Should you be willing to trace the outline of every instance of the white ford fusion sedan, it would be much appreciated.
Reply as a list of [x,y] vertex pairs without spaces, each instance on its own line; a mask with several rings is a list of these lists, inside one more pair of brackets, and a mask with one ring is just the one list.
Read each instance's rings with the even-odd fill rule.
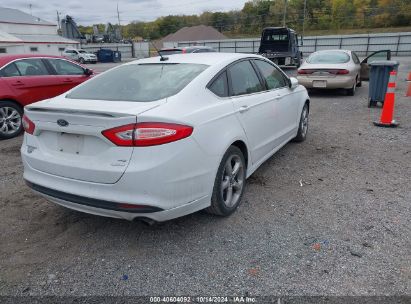
[[254,55],[219,53],[180,54],[162,58],[158,57],[139,60],[114,68],[97,76],[63,95],[27,106],[23,119],[25,134],[21,152],[24,165],[24,177],[29,187],[49,200],[66,207],[87,213],[130,220],[164,221],[204,209],[214,214],[226,216],[234,212],[239,205],[245,188],[246,180],[260,165],[290,140],[303,141],[306,137],[308,127],[309,97],[306,90],[293,78],[289,78],[275,65],[263,57]]

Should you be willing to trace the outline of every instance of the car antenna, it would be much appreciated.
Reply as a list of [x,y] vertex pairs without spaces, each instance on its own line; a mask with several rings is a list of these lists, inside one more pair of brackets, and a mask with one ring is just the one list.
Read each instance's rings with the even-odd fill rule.
[[160,61],[166,61],[170,58],[166,57],[163,57],[161,53],[157,48],[153,42],[152,41],[151,39],[150,41],[151,45],[156,51],[160,57]]

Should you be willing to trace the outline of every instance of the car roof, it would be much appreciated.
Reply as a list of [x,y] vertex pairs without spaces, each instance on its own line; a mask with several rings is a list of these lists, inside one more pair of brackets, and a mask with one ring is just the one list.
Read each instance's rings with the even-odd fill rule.
[[349,54],[353,51],[349,50],[339,49],[331,49],[329,50],[320,50],[313,53],[312,54],[316,53],[329,52],[344,52]]
[[4,55],[0,55],[0,67],[9,62],[17,59],[30,58],[64,58],[60,56],[47,55],[35,54],[2,54]]
[[263,29],[263,31],[268,30],[286,30],[291,32],[295,32],[296,31],[290,28],[284,27],[267,27]]
[[127,64],[137,64],[160,63],[168,64],[173,63],[182,63],[205,64],[211,66],[226,63],[245,58],[264,58],[259,55],[236,53],[216,53],[195,53],[181,54],[177,54],[170,56],[163,56],[169,59],[166,61],[160,61],[161,57],[157,56],[139,60],[133,61]]

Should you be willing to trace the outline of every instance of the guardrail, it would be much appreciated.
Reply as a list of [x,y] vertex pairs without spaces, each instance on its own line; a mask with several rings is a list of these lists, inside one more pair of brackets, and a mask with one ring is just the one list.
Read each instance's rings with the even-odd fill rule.
[[[354,51],[361,56],[366,56],[371,53],[380,50],[390,49],[393,56],[411,56],[411,32],[405,32],[403,33],[382,33],[370,34],[348,35],[314,36],[310,36],[304,37],[301,49],[304,54],[309,54],[318,50],[335,49],[348,49]],[[193,41],[169,42],[164,43],[164,47],[179,47],[197,45],[204,45],[212,47],[221,52],[257,53],[260,45],[260,38],[250,38],[248,39],[237,39],[215,40]]]

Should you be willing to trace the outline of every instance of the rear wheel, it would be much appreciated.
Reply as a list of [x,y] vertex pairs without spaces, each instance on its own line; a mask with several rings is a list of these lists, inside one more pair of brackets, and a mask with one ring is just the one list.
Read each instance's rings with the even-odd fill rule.
[[219,167],[215,180],[211,202],[211,206],[205,210],[212,214],[223,216],[227,216],[234,212],[240,204],[242,196],[243,195],[246,181],[246,169],[244,156],[240,149],[234,146],[231,146],[224,155]]
[[9,139],[14,137],[20,134],[22,130],[22,119],[23,111],[21,107],[15,103],[10,101],[0,101],[0,139]]
[[355,83],[354,83],[352,88],[348,89],[347,88],[347,92],[346,90],[348,96],[354,96],[355,94],[356,89],[357,85],[355,80]]
[[[360,79],[361,80],[357,83],[357,87],[362,87],[362,80]],[[358,81],[358,77],[357,75],[357,79]]]
[[292,140],[295,142],[303,142],[306,138],[308,131],[309,115],[309,111],[308,104],[306,103],[303,108],[300,119],[299,127],[298,129],[297,136]]

